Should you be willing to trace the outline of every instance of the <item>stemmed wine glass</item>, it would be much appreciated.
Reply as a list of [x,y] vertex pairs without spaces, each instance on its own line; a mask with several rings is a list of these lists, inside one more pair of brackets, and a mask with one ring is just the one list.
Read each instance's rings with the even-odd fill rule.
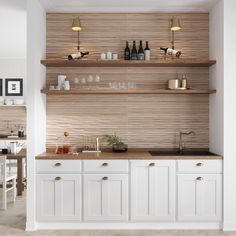
[[96,75],[94,80],[96,85],[95,86],[96,90],[97,89],[99,88],[99,84],[100,80],[101,80],[99,75]]
[[89,75],[87,79],[88,85],[90,90],[91,88],[92,90],[92,84],[94,80],[92,75]]
[[79,78],[75,77],[77,78],[74,78],[75,88],[78,89],[79,87]]
[[86,87],[86,79],[85,78],[81,78],[81,84],[83,89],[87,88]]

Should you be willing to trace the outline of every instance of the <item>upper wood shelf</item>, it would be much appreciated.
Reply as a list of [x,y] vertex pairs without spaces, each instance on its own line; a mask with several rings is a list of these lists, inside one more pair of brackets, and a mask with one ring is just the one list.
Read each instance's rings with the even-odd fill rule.
[[145,61],[134,61],[116,60],[114,61],[110,60],[111,61],[105,60],[88,60],[88,59],[72,61],[64,60],[60,60],[62,59],[56,60],[49,59],[47,60],[41,60],[41,64],[45,65],[47,67],[209,67],[217,63],[216,62],[215,60],[209,60],[187,59],[159,60]]
[[26,105],[24,104],[22,105],[0,105],[0,107],[22,107],[26,108]]
[[41,94],[42,93],[49,95],[62,95],[83,94],[211,94],[216,93],[216,90],[196,90],[192,89],[186,90],[176,90],[162,89],[158,89],[154,90],[154,89],[147,90],[142,89],[124,90],[113,90],[109,89],[109,90],[63,90],[41,90]]

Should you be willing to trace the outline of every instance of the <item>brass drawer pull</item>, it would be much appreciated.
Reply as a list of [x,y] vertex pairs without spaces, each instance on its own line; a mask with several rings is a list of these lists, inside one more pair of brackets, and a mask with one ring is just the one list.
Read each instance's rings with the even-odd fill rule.
[[203,177],[198,177],[195,179],[199,181],[203,180]]
[[203,166],[203,163],[197,163],[196,166]]
[[55,180],[57,181],[61,180],[61,177],[56,177]]
[[155,163],[150,163],[149,166],[155,166]]
[[102,180],[108,180],[108,177],[103,177]]
[[102,166],[108,166],[108,163],[102,163]]
[[57,167],[62,165],[60,164],[62,163],[55,163],[55,167],[56,165]]

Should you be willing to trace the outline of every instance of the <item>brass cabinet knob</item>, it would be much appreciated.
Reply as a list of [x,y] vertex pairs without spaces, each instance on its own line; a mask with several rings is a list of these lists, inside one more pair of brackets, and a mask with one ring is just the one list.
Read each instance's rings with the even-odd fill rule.
[[103,177],[102,180],[108,180],[108,177]]
[[102,166],[108,166],[108,163],[102,163]]
[[150,163],[149,166],[155,166],[155,163]]
[[55,180],[57,181],[61,180],[61,177],[56,177]]
[[203,163],[197,163],[196,166],[203,166]]
[[56,165],[57,167],[62,165],[60,164],[62,163],[55,163],[55,167]]
[[203,180],[203,177],[197,177],[196,180],[201,181],[199,180]]

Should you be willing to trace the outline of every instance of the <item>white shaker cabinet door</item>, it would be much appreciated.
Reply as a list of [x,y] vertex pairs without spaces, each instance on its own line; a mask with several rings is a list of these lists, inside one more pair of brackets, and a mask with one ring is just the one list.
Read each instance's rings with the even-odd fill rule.
[[128,174],[107,174],[103,175],[99,174],[85,174],[84,177],[84,221],[128,221]]
[[222,218],[222,174],[179,174],[178,177],[178,221],[220,221]]
[[175,221],[175,161],[164,161],[160,160],[156,161],[146,160],[138,160],[136,161],[131,161],[131,220],[136,221]]
[[77,220],[81,220],[81,175],[73,174],[75,175],[69,174],[64,174],[60,175],[52,174],[38,174],[37,177],[37,219],[40,221],[50,220],[51,221],[58,221]]

